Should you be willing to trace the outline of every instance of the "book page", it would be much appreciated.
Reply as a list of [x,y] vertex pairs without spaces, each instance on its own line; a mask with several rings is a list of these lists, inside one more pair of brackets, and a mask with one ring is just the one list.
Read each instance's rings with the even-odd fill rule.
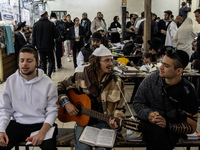
[[109,147],[113,147],[115,140],[116,136],[116,132],[114,130],[110,129],[102,129],[99,133],[97,141],[97,145],[96,143],[97,146]]
[[[55,131],[55,126],[54,126],[50,128],[47,132],[44,139],[45,140],[51,139],[53,137],[54,129]],[[39,131],[40,130],[33,132],[30,134],[30,137],[36,135]],[[25,144],[28,145],[29,145],[33,143],[29,141]]]
[[81,142],[86,143],[93,146],[93,144],[94,146],[97,140],[97,137],[99,133],[100,129],[88,126],[86,126],[79,140]]

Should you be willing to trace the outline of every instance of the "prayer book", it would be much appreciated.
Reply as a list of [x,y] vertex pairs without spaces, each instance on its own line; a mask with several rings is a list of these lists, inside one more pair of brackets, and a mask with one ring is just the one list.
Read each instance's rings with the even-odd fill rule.
[[111,129],[101,129],[89,126],[86,126],[81,135],[79,139],[79,141],[87,144],[91,146],[96,146],[112,148],[114,144],[116,137],[116,131],[115,131]]
[[[43,140],[47,140],[52,138],[53,137],[54,129],[55,131],[55,126],[53,127],[51,127],[47,132],[45,136],[45,139]],[[30,137],[36,135],[39,131],[40,130],[33,132],[30,134]],[[28,145],[33,144],[31,143],[33,142],[29,141],[25,144]]]

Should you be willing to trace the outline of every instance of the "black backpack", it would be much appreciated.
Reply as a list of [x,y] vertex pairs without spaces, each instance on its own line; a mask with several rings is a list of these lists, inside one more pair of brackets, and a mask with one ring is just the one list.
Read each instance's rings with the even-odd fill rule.
[[134,42],[132,41],[130,41],[126,43],[125,44],[123,48],[123,51],[124,55],[130,55],[132,53],[135,46]]

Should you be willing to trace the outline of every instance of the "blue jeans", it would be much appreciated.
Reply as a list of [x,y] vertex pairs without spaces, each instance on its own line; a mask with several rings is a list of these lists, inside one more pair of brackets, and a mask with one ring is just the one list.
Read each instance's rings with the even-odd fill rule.
[[[92,150],[92,146],[86,144],[78,141],[85,127],[79,126],[77,123],[75,136],[74,138],[74,142],[75,150]],[[110,129],[109,125],[105,122],[101,121],[96,124],[95,124],[89,126],[95,127],[100,129],[105,128]],[[111,148],[95,147],[95,150],[111,150]]]

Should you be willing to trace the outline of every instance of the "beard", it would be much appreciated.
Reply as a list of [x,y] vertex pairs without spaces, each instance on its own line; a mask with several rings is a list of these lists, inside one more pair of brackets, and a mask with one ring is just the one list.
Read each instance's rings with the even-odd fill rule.
[[96,45],[91,45],[90,47],[93,52],[96,48],[100,47]]
[[34,70],[31,70],[27,72],[23,72],[22,68],[21,70],[20,70],[22,75],[30,75],[34,73],[35,72],[35,68]]

